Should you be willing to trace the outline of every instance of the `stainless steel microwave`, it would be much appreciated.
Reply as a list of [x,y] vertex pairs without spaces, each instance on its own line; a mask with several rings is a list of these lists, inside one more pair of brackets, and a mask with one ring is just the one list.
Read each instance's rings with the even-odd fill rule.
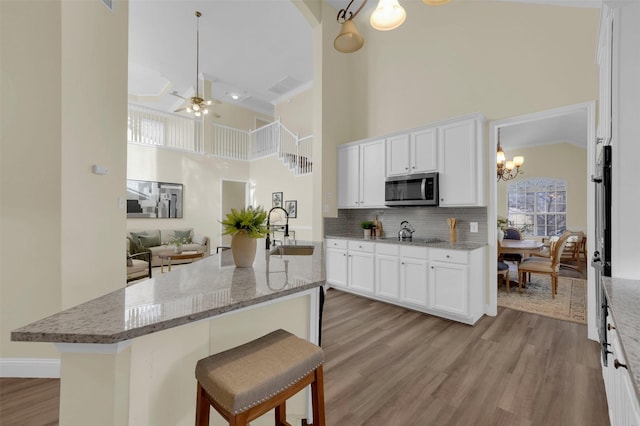
[[390,177],[385,180],[385,205],[390,206],[438,206],[438,172],[433,173],[415,174],[409,175]]

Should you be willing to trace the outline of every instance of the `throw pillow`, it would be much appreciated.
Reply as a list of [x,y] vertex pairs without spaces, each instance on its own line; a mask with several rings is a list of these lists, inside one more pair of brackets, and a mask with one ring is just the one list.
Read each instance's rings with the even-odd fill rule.
[[145,250],[141,245],[140,246],[139,240],[136,236],[136,239],[127,237],[129,241],[130,247],[130,252],[131,254],[135,254],[146,251]]
[[159,236],[155,235],[154,236],[150,235],[139,235],[138,238],[142,247],[147,248],[151,247],[160,246],[161,242]]
[[178,238],[182,239],[184,243],[189,244],[192,242],[191,234],[191,230],[175,230],[174,233],[175,237]]
[[136,244],[140,245],[139,237],[143,235],[146,236],[148,236],[149,235],[145,232],[130,232],[131,238],[131,240],[135,242]]

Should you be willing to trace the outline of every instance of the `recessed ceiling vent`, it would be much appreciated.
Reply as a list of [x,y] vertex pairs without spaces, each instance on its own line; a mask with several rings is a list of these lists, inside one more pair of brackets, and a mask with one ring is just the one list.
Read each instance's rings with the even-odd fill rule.
[[113,0],[101,0],[104,5],[111,11],[113,11]]
[[268,90],[277,94],[282,95],[289,92],[294,89],[300,86],[302,83],[296,79],[290,76],[286,76],[286,77],[282,79],[276,83],[271,87]]

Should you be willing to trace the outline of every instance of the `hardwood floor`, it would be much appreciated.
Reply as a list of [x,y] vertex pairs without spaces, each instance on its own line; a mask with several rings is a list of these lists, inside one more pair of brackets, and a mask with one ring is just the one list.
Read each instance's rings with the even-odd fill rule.
[[10,378],[0,378],[0,426],[49,426],[58,425],[59,410],[60,379],[32,379]]
[[323,330],[325,357],[325,395],[328,425],[365,425],[369,426],[414,425],[609,425],[607,406],[599,363],[598,343],[587,340],[586,326],[502,308],[496,318],[484,317],[473,327],[358,297],[335,290],[329,290],[325,304]]
[[[351,295],[335,290],[329,290],[325,304],[323,326],[323,346],[325,350],[325,393],[327,425],[332,426],[524,425],[608,425],[607,405],[599,363],[598,343],[586,339],[586,326],[501,308],[497,317],[484,317],[474,326],[465,325]],[[59,380],[50,379],[6,379],[0,379],[0,425],[56,426],[58,417]]]

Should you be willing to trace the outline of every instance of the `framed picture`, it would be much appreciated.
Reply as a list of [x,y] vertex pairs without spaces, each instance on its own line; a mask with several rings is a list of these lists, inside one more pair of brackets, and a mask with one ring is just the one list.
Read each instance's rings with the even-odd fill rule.
[[183,184],[149,181],[127,180],[127,218],[183,218]]
[[289,218],[297,218],[297,200],[288,200],[286,201],[285,202],[285,209],[289,214]]
[[283,193],[281,192],[276,192],[272,193],[272,207],[283,207]]

